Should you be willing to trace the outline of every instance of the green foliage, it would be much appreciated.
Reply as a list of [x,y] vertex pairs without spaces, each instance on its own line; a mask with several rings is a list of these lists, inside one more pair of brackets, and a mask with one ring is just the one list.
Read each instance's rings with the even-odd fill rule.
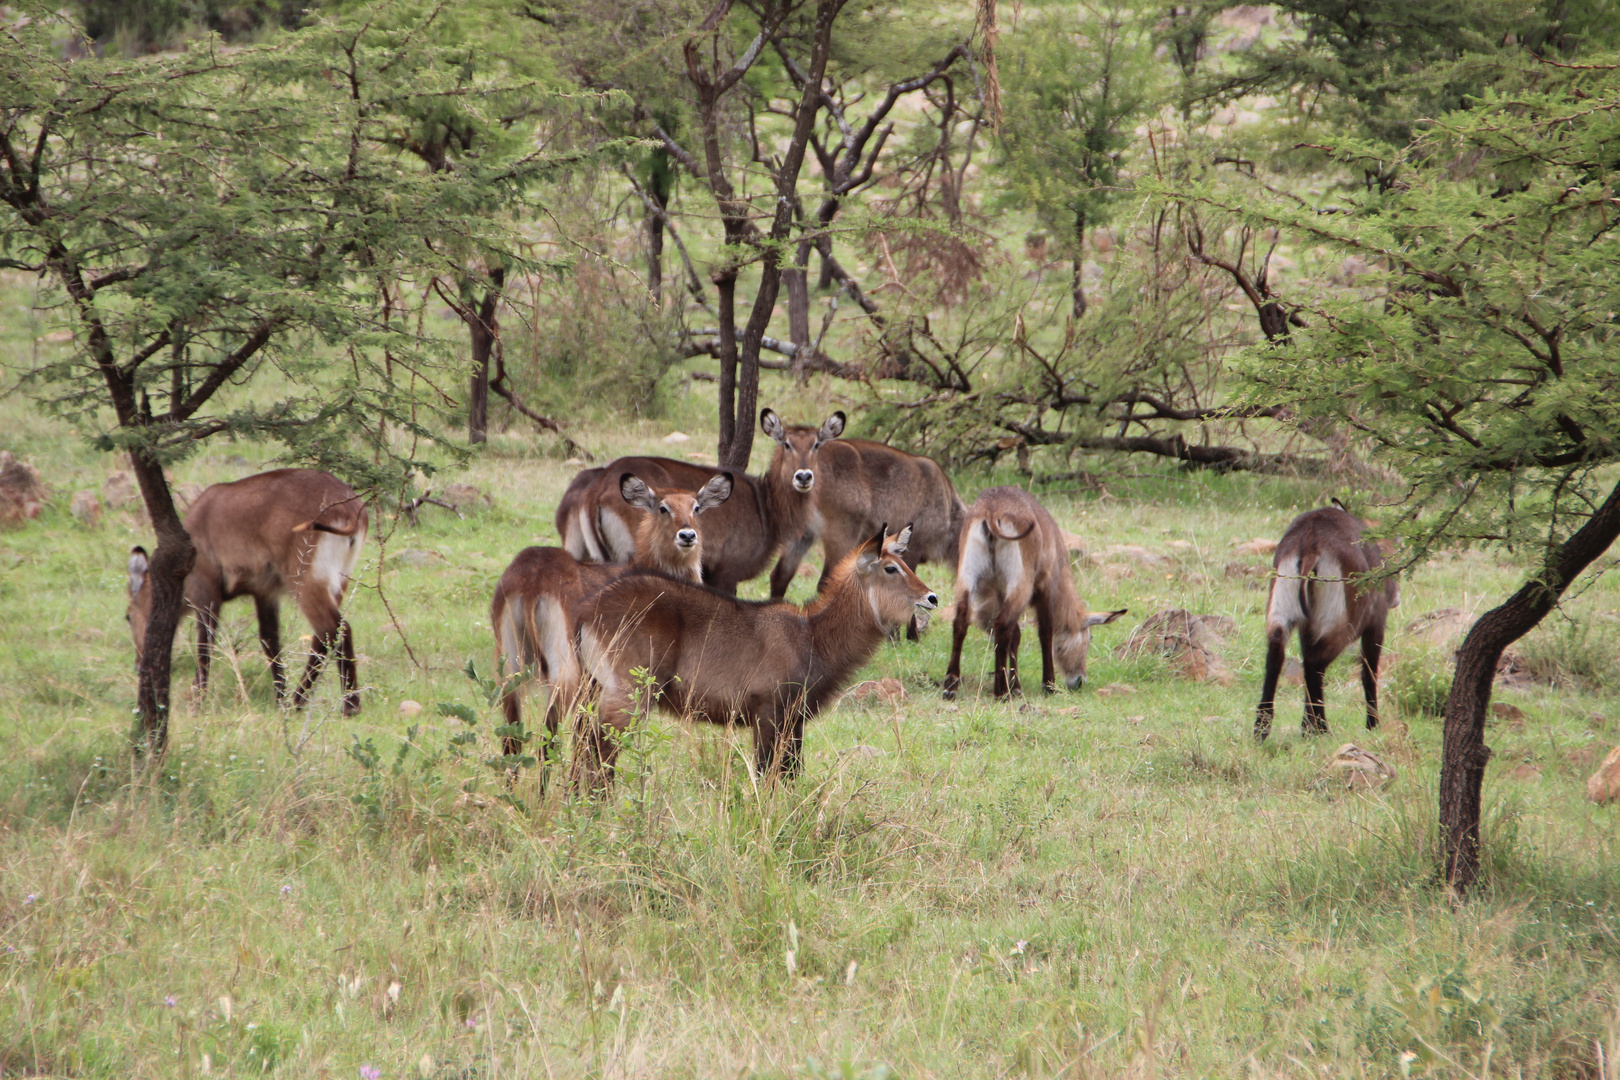
[[1403,651],[1397,660],[1391,691],[1403,715],[1443,716],[1452,682],[1452,661],[1447,653],[1431,649],[1414,647]]

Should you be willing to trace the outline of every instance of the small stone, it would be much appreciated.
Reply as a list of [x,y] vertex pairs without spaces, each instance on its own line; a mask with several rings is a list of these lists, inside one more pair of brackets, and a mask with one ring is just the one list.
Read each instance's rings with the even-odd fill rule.
[[887,751],[875,746],[859,744],[843,752],[845,756],[856,758],[873,759],[887,756]]
[[705,452],[697,451],[684,453],[683,457],[687,460],[703,464],[709,464],[715,461],[714,455]]
[[1131,684],[1115,682],[1100,688],[1095,692],[1098,697],[1108,697],[1135,694],[1137,689]]
[[563,464],[567,466],[581,466],[585,464],[583,459],[576,457],[571,457],[564,460]]
[[1241,579],[1256,576],[1265,572],[1263,567],[1254,563],[1234,560],[1226,563],[1223,572],[1225,577],[1229,579]]
[[128,473],[121,470],[111,474],[103,484],[102,498],[107,507],[117,509],[138,501],[140,497],[137,484]]
[[48,343],[57,344],[72,341],[74,336],[71,330],[63,329],[49,332],[42,336],[42,340]]
[[1514,766],[1508,773],[1508,778],[1519,781],[1540,780],[1543,771],[1541,766],[1533,763],[1524,762]]
[[93,490],[86,489],[75,492],[71,497],[70,512],[74,518],[88,527],[95,527],[99,525],[102,517],[102,505],[100,499]]
[[413,717],[418,715],[422,712],[423,708],[422,704],[414,700],[406,699],[401,701],[398,707],[398,714],[405,717]]
[[810,564],[806,563],[800,565],[795,574],[800,577],[809,578],[816,577],[819,573],[818,568]]
[[1203,722],[1210,723],[1224,723],[1226,718],[1216,715],[1207,715],[1202,718]]
[[1600,804],[1620,800],[1620,745],[1610,751],[1596,771],[1586,782],[1586,792],[1588,800]]
[[50,496],[37,469],[27,463],[17,460],[10,451],[0,451],[0,524],[36,518]]
[[876,680],[869,680],[858,684],[845,694],[845,699],[852,699],[857,704],[871,704],[875,703],[898,704],[906,701],[908,696],[901,682],[893,677]]
[[671,432],[663,437],[663,442],[667,444],[677,444],[689,441],[691,437],[687,434],[677,430]]
[[494,504],[493,500],[474,485],[463,483],[453,483],[444,488],[439,496],[441,500],[451,506],[459,513],[473,512]]
[[1460,608],[1441,609],[1421,615],[1406,626],[1406,633],[1422,638],[1426,643],[1437,648],[1448,644],[1465,634],[1472,621]]
[[1369,789],[1380,787],[1393,781],[1397,776],[1396,770],[1378,757],[1352,743],[1346,743],[1337,750],[1327,764],[1329,770],[1344,770],[1348,787]]
[[1060,528],[1059,533],[1067,551],[1073,558],[1086,558],[1084,543],[1079,536]]
[[431,563],[444,561],[444,557],[436,551],[417,549],[406,549],[391,555],[391,560],[410,567],[420,567]]
[[1233,546],[1241,554],[1265,556],[1274,554],[1278,546],[1278,541],[1271,539],[1258,537],[1246,542],[1234,542]]
[[1498,719],[1513,721],[1522,721],[1526,719],[1526,714],[1519,708],[1511,704],[1503,702],[1492,702],[1491,707],[1491,712]]

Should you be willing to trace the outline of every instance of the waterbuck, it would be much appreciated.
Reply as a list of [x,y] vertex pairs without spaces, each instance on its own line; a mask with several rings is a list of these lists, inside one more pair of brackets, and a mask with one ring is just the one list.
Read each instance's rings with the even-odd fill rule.
[[579,618],[582,659],[603,690],[596,720],[576,741],[576,781],[589,788],[610,784],[619,739],[636,713],[646,714],[656,700],[666,711],[717,724],[748,724],[752,729],[758,774],[795,776],[802,765],[803,727],[872,655],[888,634],[921,610],[932,610],[939,601],[902,558],[911,532],[909,526],[891,538],[881,529],[842,561],[817,599],[803,609],[777,601],[744,601],[660,575],[633,572],[613,582],[585,602]]
[[[183,523],[196,549],[196,562],[184,582],[184,606],[197,615],[198,649],[195,685],[199,692],[206,688],[221,604],[242,595],[255,598],[260,642],[270,662],[278,702],[285,697],[285,675],[281,657],[279,609],[281,597],[289,592],[312,627],[314,647],[292,703],[302,707],[327,655],[336,644],[345,716],[360,710],[352,630],[342,615],[341,602],[368,531],[369,517],[364,503],[351,487],[323,470],[280,469],[205,488],[187,512]],[[137,545],[128,560],[129,620],[140,666],[153,595],[147,551]]]
[[1377,673],[1389,610],[1399,605],[1399,582],[1393,575],[1375,584],[1358,580],[1382,565],[1383,553],[1376,543],[1361,540],[1365,524],[1337,505],[1303,513],[1289,525],[1277,547],[1266,618],[1267,653],[1264,680],[1254,731],[1256,740],[1265,741],[1272,726],[1276,686],[1284,664],[1286,643],[1293,630],[1298,629],[1306,696],[1302,732],[1306,735],[1327,733],[1323,689],[1324,671],[1358,636],[1361,642],[1361,672],[1369,729],[1377,727]]
[[[955,568],[966,509],[945,471],[934,460],[870,440],[836,438],[844,431],[843,413],[836,413],[823,428],[809,529],[788,544],[770,578],[772,598],[784,596],[805,554],[818,539],[822,543],[824,557],[818,592],[840,561],[885,521],[912,521],[913,533],[905,560],[913,567],[934,560]],[[908,635],[916,638],[914,625]]]
[[[820,427],[786,427],[768,407],[761,412],[761,427],[778,442],[778,450],[761,478],[733,472],[734,495],[706,517],[702,580],[727,594],[765,569],[782,545],[802,535],[810,520],[818,451],[844,427],[844,414],[836,412]],[[697,489],[723,470],[668,458],[627,456],[599,469],[586,469],[576,476],[559,503],[556,525],[566,551],[581,561],[628,563],[636,551],[634,513],[618,495],[616,478],[629,471],[659,489]]]
[[[730,473],[711,477],[697,492],[653,489],[632,473],[620,475],[621,499],[637,510],[634,562],[630,566],[580,562],[562,548],[530,546],[519,553],[500,578],[491,604],[491,624],[496,640],[496,662],[506,679],[502,701],[506,725],[521,725],[521,700],[532,675],[549,684],[550,692],[545,721],[547,732],[543,760],[551,755],[562,711],[575,704],[580,685],[575,614],[583,597],[634,568],[661,572],[693,582],[701,581],[702,538],[699,518],[730,498],[734,487]],[[510,736],[502,743],[505,754],[517,754],[520,747]]]
[[968,510],[961,532],[951,656],[942,695],[952,700],[959,690],[962,646],[971,621],[990,633],[995,649],[993,692],[996,698],[1019,693],[1018,652],[1021,637],[1020,620],[1028,607],[1035,610],[1042,655],[1042,684],[1048,693],[1055,691],[1054,654],[1069,689],[1078,689],[1084,682],[1092,628],[1119,619],[1128,609],[1092,614],[1075,589],[1062,533],[1053,518],[1032,496],[1017,487],[996,487],[983,491]]

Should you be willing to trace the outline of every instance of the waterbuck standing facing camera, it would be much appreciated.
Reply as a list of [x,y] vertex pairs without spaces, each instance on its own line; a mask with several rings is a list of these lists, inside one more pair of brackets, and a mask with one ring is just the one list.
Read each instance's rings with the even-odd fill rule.
[[[239,596],[252,596],[256,603],[260,642],[270,662],[278,702],[285,697],[285,675],[281,657],[279,610],[281,596],[290,593],[312,627],[314,648],[292,703],[302,708],[327,656],[336,645],[345,716],[359,712],[359,695],[352,631],[341,611],[341,602],[367,534],[369,519],[365,505],[352,488],[325,471],[282,468],[207,488],[189,509],[183,523],[196,549],[195,563],[184,583],[184,605],[198,617],[198,652],[195,685],[199,692],[206,688],[221,604]],[[153,595],[147,551],[137,545],[129,555],[129,620],[140,666]]]
[[996,699],[1021,692],[1018,671],[1018,651],[1021,638],[1020,620],[1028,607],[1035,610],[1042,655],[1042,683],[1047,692],[1055,691],[1054,656],[1070,689],[1077,689],[1084,682],[1092,628],[1116,620],[1129,609],[1093,614],[1076,592],[1061,531],[1048,512],[1031,495],[1016,487],[995,487],[982,492],[967,512],[960,543],[960,558],[956,573],[956,606],[951,657],[944,682],[943,697],[953,700],[960,686],[961,651],[970,622],[975,622],[991,635],[995,649],[993,692]]
[[1338,505],[1303,513],[1289,525],[1277,547],[1266,619],[1267,652],[1264,679],[1254,730],[1255,739],[1265,741],[1272,726],[1276,686],[1284,664],[1287,639],[1298,629],[1306,697],[1302,731],[1306,736],[1326,733],[1323,681],[1326,668],[1358,637],[1361,642],[1361,676],[1367,710],[1367,729],[1378,725],[1377,674],[1389,610],[1399,605],[1399,581],[1394,575],[1374,584],[1358,580],[1383,564],[1383,553],[1377,544],[1361,540],[1365,524]]

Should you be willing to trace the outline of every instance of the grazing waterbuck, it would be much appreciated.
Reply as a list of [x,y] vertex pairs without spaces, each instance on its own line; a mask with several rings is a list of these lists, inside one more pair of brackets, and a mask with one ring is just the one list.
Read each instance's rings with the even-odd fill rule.
[[[285,675],[281,657],[279,609],[281,596],[290,593],[312,627],[314,647],[292,702],[302,707],[325,659],[336,644],[345,716],[359,712],[359,693],[352,630],[340,611],[342,598],[356,566],[370,524],[366,507],[353,489],[326,471],[282,468],[210,487],[199,495],[182,522],[196,549],[195,563],[183,586],[185,608],[195,613],[198,626],[197,691],[206,688],[221,604],[240,596],[252,596],[256,603],[260,642],[270,662],[278,702],[285,696]],[[128,621],[134,636],[138,666],[143,654],[153,592],[146,549],[136,546],[128,557]]]
[[1077,689],[1084,682],[1092,629],[1127,614],[1128,609],[1093,614],[1076,592],[1063,535],[1053,518],[1032,496],[1017,487],[995,487],[982,492],[965,514],[957,569],[952,651],[943,687],[944,698],[953,700],[960,686],[961,651],[971,622],[990,633],[995,649],[993,693],[998,698],[1021,692],[1018,670],[1018,651],[1021,638],[1020,620],[1026,609],[1034,608],[1042,655],[1042,683],[1047,693],[1055,691],[1054,656],[1070,689]]
[[1272,726],[1276,686],[1284,664],[1287,639],[1298,629],[1306,696],[1302,730],[1305,735],[1326,733],[1323,681],[1326,668],[1358,637],[1361,642],[1361,678],[1366,702],[1368,730],[1378,725],[1377,674],[1389,610],[1399,605],[1399,581],[1394,575],[1372,584],[1359,580],[1382,565],[1384,554],[1376,543],[1361,540],[1365,524],[1338,505],[1301,514],[1288,526],[1275,553],[1273,578],[1267,604],[1266,631],[1267,649],[1264,679],[1254,730],[1255,739],[1265,741]]

